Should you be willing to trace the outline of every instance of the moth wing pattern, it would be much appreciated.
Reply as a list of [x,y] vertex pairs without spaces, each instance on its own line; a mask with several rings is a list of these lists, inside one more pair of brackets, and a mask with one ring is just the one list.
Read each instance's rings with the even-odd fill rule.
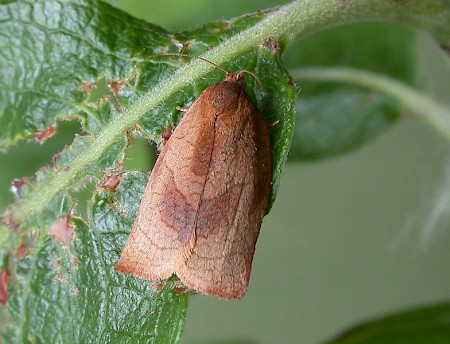
[[207,103],[212,104],[222,93],[223,104],[230,104],[225,109],[216,108],[212,111],[223,111],[216,114],[214,144],[208,173],[197,217],[196,232],[196,241],[189,259],[176,271],[177,275],[184,284],[205,294],[210,294],[226,299],[243,297],[248,285],[255,246],[266,207],[270,189],[270,153],[269,130],[261,112],[256,107],[242,88],[235,84],[223,82],[213,87],[210,94],[215,96]]
[[270,192],[270,153],[269,130],[262,114],[252,102],[241,85],[235,82],[225,81],[207,88],[194,103],[185,115],[162,150],[149,179],[137,217],[116,269],[152,280],[169,278],[174,272],[187,287],[226,299],[242,297],[247,289],[255,246]]
[[196,101],[184,116],[166,144],[162,149],[149,178],[134,225],[118,262],[115,267],[118,271],[127,272],[140,277],[152,280],[163,279],[170,277],[189,255],[195,242],[195,217],[196,209],[199,203],[206,176],[190,172],[189,163],[194,157],[195,152],[194,147],[196,140],[195,133],[202,134],[201,124],[195,121]]

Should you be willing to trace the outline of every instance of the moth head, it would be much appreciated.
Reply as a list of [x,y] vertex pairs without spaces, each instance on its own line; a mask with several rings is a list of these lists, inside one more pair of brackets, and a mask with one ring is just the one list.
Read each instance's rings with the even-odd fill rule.
[[242,74],[246,73],[252,75],[258,82],[261,86],[261,82],[259,78],[253,73],[247,70],[241,70],[237,72],[233,73],[229,71],[215,63],[208,60],[202,57],[188,54],[180,53],[160,53],[162,54],[158,54],[158,56],[180,56],[199,59],[212,65],[226,73],[226,80],[237,84],[241,87],[244,88],[246,84]]
[[236,83],[243,88],[244,88],[246,84],[244,79],[243,76],[246,73],[252,75],[261,85],[261,82],[257,76],[253,73],[247,70],[242,70],[235,73],[227,72],[226,80],[231,82],[235,82]]

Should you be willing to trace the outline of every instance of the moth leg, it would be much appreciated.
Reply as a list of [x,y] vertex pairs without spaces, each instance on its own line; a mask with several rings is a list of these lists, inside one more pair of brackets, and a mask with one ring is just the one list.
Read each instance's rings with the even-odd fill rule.
[[188,108],[180,107],[182,106],[178,106],[177,105],[176,110],[184,112],[187,112],[188,110]]
[[196,290],[186,287],[181,281],[174,273],[171,277],[165,280],[158,280],[150,281],[151,286],[156,292],[160,293],[165,289],[169,289],[174,291],[177,295],[188,294],[196,294],[197,292]]
[[168,125],[163,131],[161,135],[162,139],[164,140],[163,144],[166,144],[169,139],[171,136],[173,132],[174,128],[173,123],[169,123]]

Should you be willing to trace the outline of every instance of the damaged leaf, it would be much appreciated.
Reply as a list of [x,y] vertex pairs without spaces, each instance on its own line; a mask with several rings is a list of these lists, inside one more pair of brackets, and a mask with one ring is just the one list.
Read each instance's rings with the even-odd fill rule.
[[73,238],[73,225],[70,221],[71,217],[70,215],[60,217],[54,224],[52,224],[49,230],[49,234],[55,239],[59,241],[64,245],[68,245]]
[[[89,224],[79,218],[66,216],[59,219],[50,229],[51,235],[43,235],[42,239],[21,259],[13,260],[14,274],[8,303],[10,313],[15,321],[4,329],[3,337],[5,342],[12,343],[21,342],[23,333],[41,343],[57,342],[64,343],[152,342],[157,343],[172,343],[178,340],[183,327],[187,303],[187,295],[178,295],[169,288],[164,288],[158,293],[148,282],[115,272],[114,267],[134,219],[138,205],[134,200],[142,194],[148,177],[143,173],[127,173],[113,195],[108,191],[98,191],[93,197],[90,205]],[[2,292],[2,274],[0,271],[0,297]],[[65,240],[65,246],[61,245],[60,240]],[[26,306],[22,301],[27,300]]]

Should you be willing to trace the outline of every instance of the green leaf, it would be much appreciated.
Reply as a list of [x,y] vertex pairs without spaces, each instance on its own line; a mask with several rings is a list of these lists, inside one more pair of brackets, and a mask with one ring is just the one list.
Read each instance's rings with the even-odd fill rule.
[[[256,14],[256,25],[254,16],[247,16],[235,21],[238,29],[244,28],[246,20],[250,26],[240,33],[233,36],[233,21],[218,27],[206,34],[207,40],[214,31],[219,36],[230,37],[223,44],[203,55],[219,64],[238,59],[239,55],[264,43],[265,39],[275,40],[277,46],[283,48],[299,35],[306,35],[329,26],[351,21],[357,18],[392,18],[410,22],[418,23],[439,36],[447,29],[445,19],[449,13],[446,9],[444,0],[435,0],[435,7],[430,8],[419,5],[413,6],[409,3],[405,6],[379,0],[374,2],[369,7],[357,2],[346,2],[344,6],[337,6],[325,1],[319,1],[312,3],[297,1],[277,11]],[[158,118],[157,114],[170,113],[154,123],[153,128],[162,127],[173,119],[174,104],[178,103],[177,98],[186,86],[210,71],[212,67],[198,61],[194,61],[179,69],[162,83],[141,97],[135,98],[133,94],[129,95],[130,90],[139,90],[140,80],[147,80],[148,71],[155,62],[150,58],[146,59],[145,50],[136,46],[131,47],[128,51],[120,45],[122,55],[124,50],[131,56],[136,68],[128,73],[125,77],[114,80],[110,85],[115,85],[114,97],[120,94],[120,85],[128,84],[122,100],[128,106],[128,100],[136,99],[123,115],[99,116],[86,104],[82,107],[88,116],[85,122],[89,124],[105,117],[114,119],[99,134],[97,140],[74,160],[68,173],[57,172],[54,179],[41,187],[48,190],[39,204],[28,199],[22,201],[20,207],[12,212],[16,221],[31,211],[35,211],[46,205],[59,190],[74,182],[74,178],[91,164],[95,163],[102,155],[124,132],[138,123],[147,111],[149,118]],[[279,122],[279,126],[286,126],[287,130],[279,130],[291,136],[293,125],[287,112],[272,117],[284,119]],[[191,42],[197,42],[199,38],[186,41],[178,41],[175,34],[170,41],[177,47],[188,47]],[[427,16],[430,12],[435,13],[436,9],[443,9],[431,24]],[[273,157],[275,166],[282,165],[287,155]],[[271,201],[279,184],[274,172]],[[282,142],[290,141],[290,136],[287,140],[277,136],[272,142],[273,147]],[[108,17],[108,24],[114,26],[114,18],[130,18],[118,15]],[[310,11],[322,11],[322,16],[307,16]],[[60,10],[59,3],[48,1],[49,6],[53,4],[55,11]],[[135,43],[135,31],[131,31],[132,37],[125,42]],[[115,35],[113,42],[107,41],[111,45],[124,37]],[[88,89],[87,85],[84,81],[78,84],[82,90]],[[249,66],[249,61],[241,60],[243,67]],[[155,45],[152,51],[157,52],[162,46]],[[68,37],[71,26],[63,30]],[[123,107],[120,102],[115,104],[117,109]],[[287,153],[288,147],[277,151]],[[163,111],[168,103],[169,111]],[[157,81],[162,74],[156,73]],[[113,70],[120,69],[114,64]],[[130,66],[128,59],[124,65]],[[74,1],[66,4],[78,4]],[[63,26],[66,21],[59,21]],[[85,19],[86,25],[91,22]],[[173,98],[169,97],[174,94],[178,94]],[[272,60],[277,57],[273,53]],[[109,36],[101,35],[102,39]],[[401,18],[396,14],[402,13]],[[278,108],[272,107],[276,112]],[[264,63],[270,64],[271,60]],[[188,37],[185,33],[182,37]],[[101,41],[103,47],[105,42]],[[116,62],[120,64],[119,58]],[[106,12],[110,11],[102,8]],[[8,9],[4,12],[9,13]]]
[[[108,80],[121,80],[132,76],[136,69],[136,62],[142,59],[141,52],[129,48],[153,46],[161,49],[170,46],[170,39],[163,29],[132,17],[101,2],[81,1],[8,1],[0,6],[0,21],[1,42],[0,59],[1,63],[0,78],[3,84],[0,91],[1,107],[0,127],[4,128],[0,135],[0,146],[8,146],[21,137],[31,137],[36,130],[43,130],[53,123],[56,117],[63,118],[78,112],[85,120],[84,108],[88,93],[83,89],[83,85],[94,82],[100,78]],[[103,121],[94,109],[89,107],[90,121]]]
[[[113,267],[132,225],[146,179],[143,174],[125,174],[118,190],[114,194],[98,191],[88,209],[93,214],[87,221],[70,215],[76,237],[68,247],[49,234],[58,222],[70,214],[79,201],[75,196],[87,183],[98,180],[124,160],[130,135],[125,132],[134,125],[139,129],[138,135],[156,140],[168,123],[178,121],[181,113],[174,110],[178,105],[187,106],[208,86],[225,78],[222,72],[214,71],[194,84],[179,87],[177,92],[146,114],[141,110],[132,122],[121,122],[126,115],[121,113],[140,101],[143,94],[181,64],[176,59],[156,57],[155,52],[177,49],[185,39],[190,42],[192,51],[197,54],[261,19],[264,14],[239,18],[232,22],[213,23],[180,35],[182,42],[160,29],[137,20],[99,2],[85,1],[56,2],[47,1],[37,3],[13,2],[0,6],[0,13],[17,13],[21,8],[22,17],[5,21],[5,27],[22,25],[18,32],[38,30],[47,33],[49,50],[36,51],[35,60],[45,60],[49,68],[38,69],[34,74],[24,67],[32,56],[20,52],[21,46],[16,46],[19,59],[13,60],[17,76],[33,86],[29,93],[16,80],[4,79],[12,82],[8,94],[0,99],[8,114],[14,114],[15,118],[3,117],[6,122],[14,121],[17,125],[4,133],[3,140],[6,146],[21,137],[32,137],[37,130],[43,130],[59,118],[80,118],[84,135],[76,137],[72,144],[53,158],[53,166],[39,170],[33,181],[24,180],[16,185],[15,194],[23,211],[11,221],[20,220],[20,232],[12,232],[2,240],[6,245],[0,254],[9,259],[8,268],[12,276],[8,308],[13,321],[4,331],[6,341],[69,342],[96,342],[132,340],[167,342],[176,342],[181,332],[186,308],[186,296],[176,296],[167,288],[160,294],[156,294],[146,281],[114,272]],[[275,50],[262,46],[223,66],[231,70],[247,69],[261,75],[262,88],[254,78],[247,81],[256,88],[248,91],[269,120],[281,123],[271,132],[274,149],[274,180],[278,183],[292,133],[295,92]],[[41,35],[27,35],[30,45],[42,46]],[[75,58],[76,47],[84,47],[87,41],[90,47],[83,48],[83,59]],[[78,35],[81,27],[90,27],[89,37]],[[61,18],[57,24],[45,17],[45,12]],[[15,253],[28,249],[28,253],[23,259]],[[147,33],[140,40],[132,39],[143,31]],[[8,38],[9,42],[15,38],[11,28]],[[35,321],[44,312],[46,317]],[[26,95],[22,103],[16,101]],[[77,23],[76,32],[71,25]],[[51,106],[34,106],[43,103]],[[101,90],[94,94],[94,87]],[[98,151],[92,155],[92,148]]]
[[[247,69],[256,73],[261,82],[248,78],[248,91],[271,125],[273,168],[270,208],[274,199],[293,133],[296,91],[279,57],[294,39],[337,25],[360,19],[397,19],[406,23],[417,23],[448,43],[442,28],[448,11],[436,12],[445,8],[445,0],[435,0],[431,11],[419,4],[415,7],[384,0],[373,1],[369,6],[357,1],[345,1],[341,7],[327,0],[295,1],[281,8],[209,24],[181,33],[173,33],[130,16],[99,1],[87,0],[4,1],[0,2],[0,119],[0,147],[7,147],[22,139],[28,139],[45,130],[58,120],[78,118],[82,124],[82,135],[76,137],[71,145],[55,158],[53,166],[39,170],[33,180],[20,182],[16,186],[17,203],[1,218],[13,231],[0,226],[2,268],[6,266],[10,273],[8,309],[14,321],[4,331],[5,340],[11,342],[76,342],[141,341],[176,342],[179,338],[186,308],[186,296],[177,296],[168,288],[156,294],[146,281],[116,273],[113,268],[133,221],[146,179],[143,173],[127,173],[120,169],[127,155],[128,142],[134,135],[158,141],[162,130],[170,123],[177,123],[181,115],[175,106],[189,106],[207,86],[224,79],[224,75],[208,64],[195,60],[183,65],[176,59],[155,56],[161,52],[184,52],[202,56],[232,71]],[[87,212],[92,215],[87,219],[78,218],[73,212],[79,199],[75,195],[88,184],[96,184],[111,172],[124,172],[120,186],[116,191],[96,191]],[[66,243],[67,228],[72,226],[76,236]],[[61,225],[66,217],[70,220],[67,226]],[[429,21],[430,13],[437,14],[433,21]]]
[[[5,331],[4,338],[8,343],[27,342],[48,343],[52,342],[77,343],[136,342],[172,343],[178,341],[183,328],[187,302],[187,295],[178,295],[168,286],[158,293],[153,289],[149,282],[116,272],[114,268],[131,227],[138,208],[136,200],[143,193],[148,177],[142,173],[124,173],[120,184],[115,192],[99,191],[93,196],[89,225],[79,218],[72,217],[68,223],[74,227],[74,237],[68,244],[45,234],[37,236],[29,249],[29,253],[17,263],[14,277],[17,282],[10,286],[9,309],[14,321]],[[60,230],[70,230],[63,226]]]
[[323,68],[351,67],[387,75],[409,84],[417,84],[417,79],[420,72],[418,66],[417,33],[403,26],[383,23],[359,23],[325,31],[300,41],[286,56],[286,62],[291,68],[300,91],[297,106],[297,126],[292,145],[290,159],[315,160],[338,155],[359,147],[382,133],[399,119],[404,113],[404,107],[389,95],[380,93],[372,89],[345,83],[329,83],[311,78],[305,79],[301,72],[296,76],[296,68],[311,66],[319,70]]
[[[39,198],[30,193],[13,212],[15,221],[41,208],[66,191],[67,187],[88,177],[99,176],[99,172],[107,166],[99,166],[98,162],[115,143],[124,139],[123,132],[137,125],[140,130],[139,134],[157,141],[161,132],[169,123],[178,121],[180,114],[175,107],[189,105],[207,86],[224,79],[223,72],[215,70],[208,77],[191,84],[192,72],[187,74],[188,65],[177,70],[179,77],[175,76],[156,87],[156,92],[150,92],[142,96],[144,90],[150,89],[166,75],[181,65],[176,60],[154,56],[156,52],[192,46],[192,51],[199,52],[229,37],[261,20],[268,13],[263,13],[242,17],[230,22],[222,22],[205,25],[192,33],[186,32],[167,38],[168,34],[158,28],[154,30],[146,24],[143,28],[151,38],[147,39],[154,42],[150,48],[144,46],[141,40],[132,39],[143,25],[140,21],[121,15],[120,11],[102,6],[96,10],[92,3],[89,12],[101,11],[105,21],[112,27],[122,27],[114,21],[130,21],[126,31],[120,35],[112,29],[104,34],[103,26],[98,39],[93,36],[94,54],[87,59],[95,66],[110,66],[114,72],[106,71],[108,68],[94,70],[88,67],[89,74],[81,80],[79,76],[86,67],[86,59],[69,60],[71,64],[70,68],[77,71],[78,79],[76,86],[70,83],[63,85],[75,94],[82,92],[89,93],[83,98],[76,99],[72,97],[72,109],[83,122],[83,129],[97,139],[79,154],[73,156],[70,165],[56,170],[54,174],[32,189],[39,194]],[[264,91],[253,97],[270,121],[278,121],[277,128],[272,131],[272,144],[276,153],[273,157],[273,177],[271,205],[274,199],[279,183],[280,172],[286,158],[293,129],[293,103],[295,99],[295,92],[284,69],[279,62],[278,49],[272,50],[262,46],[256,50],[245,53],[244,48],[240,57],[222,65],[231,70],[245,69],[252,70],[264,68],[264,65],[271,66],[270,90],[283,89],[281,93],[284,97],[275,97]],[[65,33],[63,42],[53,42],[58,46],[65,44],[77,46],[85,41],[69,27],[60,28]],[[91,89],[104,78],[111,87],[111,92],[103,96],[93,96]],[[66,6],[72,6],[81,11],[83,1],[64,2],[62,8],[57,2],[49,1],[47,6],[53,6],[52,11],[67,11]],[[104,51],[99,47],[115,45],[117,40],[128,42],[120,46],[121,59],[111,58],[112,53],[108,50]],[[54,72],[61,70],[61,76],[69,62],[62,56],[52,62]],[[197,66],[199,76],[209,71],[213,67],[201,61],[193,61],[189,65]],[[89,21],[90,15],[80,15],[80,20],[93,29],[95,22]],[[17,68],[32,79],[39,73],[29,74],[22,70],[22,65],[18,64]],[[42,97],[53,97],[42,90]],[[39,3],[37,12],[41,13],[40,7],[44,3]],[[49,118],[55,117],[55,113],[49,112]],[[126,111],[122,115],[118,112],[121,108]],[[24,25],[28,28],[30,21],[25,21]],[[203,31],[202,40],[197,37]],[[88,56],[91,50],[86,50],[85,55]],[[39,40],[39,36],[29,38]],[[23,90],[18,90],[15,94],[20,94]],[[63,19],[59,24],[66,25]],[[128,34],[130,39],[122,38]],[[165,36],[158,40],[158,35]],[[67,114],[71,117],[75,114]]]
[[446,303],[441,305],[430,306],[397,314],[366,323],[349,330],[337,339],[328,343],[333,344],[352,344],[363,343],[367,344],[376,343],[409,343],[413,344],[426,343],[446,343],[450,337],[450,304]]

